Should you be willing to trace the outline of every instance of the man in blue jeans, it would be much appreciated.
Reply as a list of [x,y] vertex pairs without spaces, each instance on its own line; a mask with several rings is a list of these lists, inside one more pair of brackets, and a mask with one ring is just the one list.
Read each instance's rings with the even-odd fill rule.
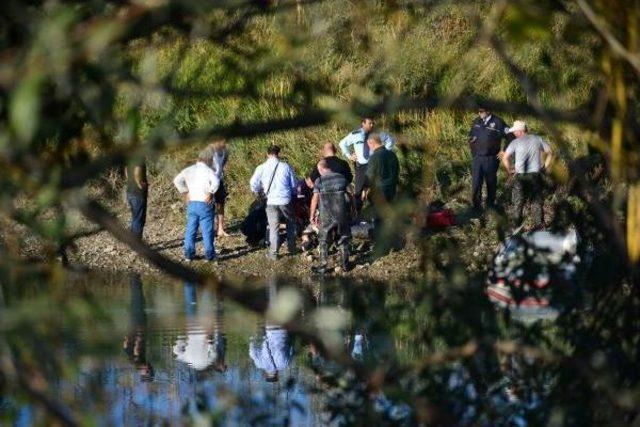
[[126,197],[130,208],[131,216],[131,223],[130,228],[131,232],[139,238],[143,237],[143,231],[146,220],[148,185],[146,174],[146,165],[144,161],[129,163],[125,169],[126,187]]
[[188,203],[187,208],[187,221],[184,244],[184,251],[185,261],[190,262],[195,258],[195,244],[198,230],[200,226],[207,261],[215,261],[216,257],[214,242],[214,224],[215,212],[213,196],[219,188],[219,180],[212,168],[213,152],[209,149],[205,149],[199,156],[195,164],[182,170],[175,178],[173,182],[179,192],[185,196]]
[[290,165],[280,159],[279,154],[281,149],[277,146],[270,146],[267,151],[268,157],[264,163],[258,166],[250,180],[250,187],[252,192],[266,197],[266,212],[269,229],[269,237],[270,245],[267,257],[272,260],[276,260],[279,247],[279,229],[280,217],[284,218],[286,222],[287,241],[289,253],[293,255],[296,251],[295,245],[296,231],[295,215],[293,205],[294,198],[297,194],[297,180],[294,172]]

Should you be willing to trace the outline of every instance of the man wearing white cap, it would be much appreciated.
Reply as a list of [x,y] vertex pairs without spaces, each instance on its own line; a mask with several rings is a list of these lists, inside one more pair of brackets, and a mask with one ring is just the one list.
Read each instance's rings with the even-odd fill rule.
[[[517,119],[509,130],[517,138],[506,148],[502,161],[504,168],[516,178],[513,190],[514,218],[516,228],[522,224],[524,204],[527,199],[531,202],[534,218],[534,227],[538,229],[543,227],[543,185],[542,172],[550,167],[552,159],[551,147],[538,136],[533,134],[528,134],[526,123]],[[515,167],[512,168],[510,158],[515,155]],[[542,162],[544,153],[544,165]]]

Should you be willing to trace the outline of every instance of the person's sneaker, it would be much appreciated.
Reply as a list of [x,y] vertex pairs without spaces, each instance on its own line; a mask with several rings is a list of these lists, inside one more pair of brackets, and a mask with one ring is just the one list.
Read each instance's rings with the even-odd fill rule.
[[272,261],[276,261],[278,259],[277,254],[266,253],[266,258]]
[[183,262],[188,264],[192,262],[194,260],[190,258],[186,258],[186,256],[183,260]]

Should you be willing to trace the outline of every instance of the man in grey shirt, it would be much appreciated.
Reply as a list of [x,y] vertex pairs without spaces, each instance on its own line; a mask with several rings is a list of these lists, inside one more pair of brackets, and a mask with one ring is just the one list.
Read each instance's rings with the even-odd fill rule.
[[[550,167],[552,159],[552,152],[550,146],[537,135],[529,134],[525,122],[517,120],[509,130],[516,137],[505,151],[502,161],[504,168],[510,173],[515,175],[515,182],[512,195],[514,207],[514,215],[515,227],[522,225],[524,204],[527,200],[531,202],[534,219],[534,225],[536,229],[542,228],[544,224],[543,215],[543,183],[542,172]],[[512,168],[510,158],[515,155],[515,167]],[[543,154],[546,160],[542,164]]]

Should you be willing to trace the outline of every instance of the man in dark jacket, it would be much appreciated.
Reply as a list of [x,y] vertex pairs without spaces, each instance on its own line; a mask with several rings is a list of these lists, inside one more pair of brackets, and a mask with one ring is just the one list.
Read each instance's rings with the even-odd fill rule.
[[479,108],[478,117],[474,120],[469,133],[469,143],[473,157],[472,164],[472,200],[474,208],[479,212],[482,208],[482,185],[486,183],[486,208],[494,208],[497,188],[497,174],[499,167],[499,160],[502,154],[501,141],[507,137],[508,127],[502,119],[484,108]]
[[373,251],[379,254],[386,252],[380,246],[381,241],[380,234],[383,218],[382,211],[392,203],[396,197],[397,188],[399,177],[399,162],[397,157],[393,151],[386,149],[379,135],[377,134],[370,134],[367,141],[371,156],[369,160],[366,175],[366,182],[365,186],[367,198],[370,202],[374,210],[373,225],[373,234],[376,247]]
[[[327,272],[328,261],[329,235],[334,231],[336,232],[341,253],[341,267],[346,272],[349,267],[349,241],[351,236],[347,206],[345,195],[347,184],[345,177],[341,174],[333,171],[329,168],[327,160],[323,159],[319,162],[317,167],[321,176],[314,182],[314,196],[311,203],[310,216],[310,222],[318,224],[319,232],[320,265],[315,270],[321,273]],[[315,211],[319,205],[319,222],[315,216]]]
[[146,220],[147,206],[148,186],[145,160],[136,162],[132,162],[128,164],[125,170],[126,184],[126,197],[130,208],[131,216],[131,223],[130,228],[131,232],[141,239],[143,235],[143,231]]
[[[343,160],[336,156],[336,148],[334,144],[330,142],[328,142],[323,145],[322,154],[328,166],[331,171],[342,175],[347,180],[347,185],[351,184],[353,177],[349,163],[347,161]],[[317,167],[314,167],[310,173],[311,182],[315,182],[320,177],[320,173]]]

